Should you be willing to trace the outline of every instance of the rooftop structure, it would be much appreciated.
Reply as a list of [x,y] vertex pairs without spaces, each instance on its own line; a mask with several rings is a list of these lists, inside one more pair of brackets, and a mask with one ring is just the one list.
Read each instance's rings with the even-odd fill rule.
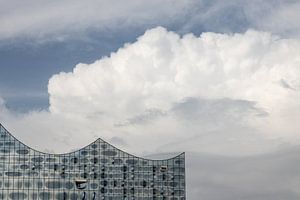
[[38,151],[27,146],[14,137],[0,124],[0,199],[27,200],[41,199],[44,200],[108,200],[185,200],[185,157],[184,153],[172,158],[164,160],[152,160],[139,157],[126,153],[104,141],[99,139],[83,148],[73,152],[62,154],[51,154]]

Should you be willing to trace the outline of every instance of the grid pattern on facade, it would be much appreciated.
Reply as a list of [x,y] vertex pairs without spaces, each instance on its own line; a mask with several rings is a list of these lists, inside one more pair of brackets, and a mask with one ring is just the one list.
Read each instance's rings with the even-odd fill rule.
[[64,200],[68,199],[73,200],[89,199],[114,200],[185,200],[185,160],[184,153],[170,159],[164,160],[151,160],[137,157],[124,152],[116,148],[104,141],[100,139],[85,147],[77,151],[65,154],[49,154],[37,151],[25,145],[13,137],[4,127],[0,125],[0,199],[23,199]]

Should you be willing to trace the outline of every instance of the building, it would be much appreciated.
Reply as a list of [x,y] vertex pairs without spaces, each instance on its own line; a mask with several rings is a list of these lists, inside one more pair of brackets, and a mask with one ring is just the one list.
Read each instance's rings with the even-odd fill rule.
[[48,200],[65,200],[63,199],[80,200],[144,200],[185,200],[185,155],[183,153],[173,158],[164,160],[151,160],[134,156],[120,150],[106,142],[100,139],[81,149],[70,153],[60,154],[54,154],[44,153],[33,149],[27,146],[15,138],[0,124],[0,199],[29,200],[39,199]]

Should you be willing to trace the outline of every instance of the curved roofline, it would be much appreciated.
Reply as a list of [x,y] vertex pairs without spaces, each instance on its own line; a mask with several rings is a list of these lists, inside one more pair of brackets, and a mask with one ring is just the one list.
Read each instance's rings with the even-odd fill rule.
[[61,156],[78,152],[90,146],[100,140],[101,141],[109,145],[117,150],[121,152],[129,155],[130,156],[140,159],[151,161],[165,161],[172,160],[183,155],[185,155],[185,152],[183,152],[173,157],[165,159],[151,159],[145,158],[138,156],[132,154],[124,151],[107,142],[100,138],[99,138],[85,146],[76,150],[64,153],[48,153],[38,150],[35,149],[27,145],[18,139],[12,134],[0,123],[0,128],[3,128],[7,133],[8,134],[14,139],[31,150],[32,150],[39,153],[43,154],[52,155]]

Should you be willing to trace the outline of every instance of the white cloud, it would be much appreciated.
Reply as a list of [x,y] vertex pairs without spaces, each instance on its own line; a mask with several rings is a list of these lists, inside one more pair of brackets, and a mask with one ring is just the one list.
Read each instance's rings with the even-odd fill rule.
[[234,199],[242,197],[246,199],[299,199],[297,188],[298,178],[293,178],[298,172],[292,166],[298,165],[293,155],[297,155],[298,150],[240,158],[233,157],[213,156],[203,152],[231,155],[260,154],[267,151],[292,144],[299,145],[299,134],[300,104],[299,97],[300,81],[299,56],[300,42],[296,39],[284,39],[269,33],[250,30],[242,34],[226,34],[204,33],[199,37],[190,34],[182,36],[159,27],[148,31],[131,44],[127,44],[116,52],[91,64],[78,64],[72,72],[56,74],[50,79],[48,89],[50,97],[50,111],[34,111],[24,114],[15,114],[7,108],[4,101],[0,98],[0,121],[23,142],[40,150],[62,152],[81,147],[99,137],[108,141],[129,152],[139,155],[158,152],[193,151],[194,154],[187,153],[188,196],[193,200],[202,197],[206,199]]
[[[252,153],[258,148],[262,146],[267,149],[283,142],[297,142],[299,138],[298,133],[299,127],[297,122],[300,117],[299,103],[300,73],[298,66],[300,44],[298,40],[292,39],[282,39],[269,33],[250,30],[243,34],[228,35],[224,34],[204,33],[199,37],[190,34],[182,37],[159,27],[148,31],[133,44],[127,44],[116,52],[91,64],[79,64],[74,68],[73,72],[54,75],[49,81],[50,113],[90,121],[97,121],[97,125],[86,129],[101,130],[105,137],[121,136],[133,147],[137,149],[147,149],[143,141],[147,141],[149,149],[153,151],[160,146],[166,146],[168,150],[174,150],[174,145],[166,145],[166,140],[172,144],[189,139],[180,149],[192,148],[192,150],[220,152],[230,149],[229,153],[240,152],[237,148],[243,148],[246,153]],[[192,106],[182,103],[186,98],[195,99]],[[294,90],[283,87],[282,80]],[[258,153],[264,149],[257,149]],[[138,143],[142,145],[133,145]]]
[[199,37],[189,34],[182,37],[161,27],[148,31],[131,44],[127,44],[109,56],[100,59],[91,64],[78,64],[72,72],[55,74],[49,81],[48,91],[50,96],[50,104],[49,111],[34,111],[28,114],[16,115],[7,110],[3,120],[20,139],[33,146],[42,149],[53,149],[57,152],[65,151],[83,146],[97,137],[110,141],[117,141],[118,145],[128,151],[144,154],[156,152],[181,151],[194,151],[233,155],[261,153],[286,144],[299,144],[298,121],[300,117],[299,100],[299,56],[300,42],[295,39],[283,39],[266,32],[250,30],[242,34],[228,34],[204,33]]

